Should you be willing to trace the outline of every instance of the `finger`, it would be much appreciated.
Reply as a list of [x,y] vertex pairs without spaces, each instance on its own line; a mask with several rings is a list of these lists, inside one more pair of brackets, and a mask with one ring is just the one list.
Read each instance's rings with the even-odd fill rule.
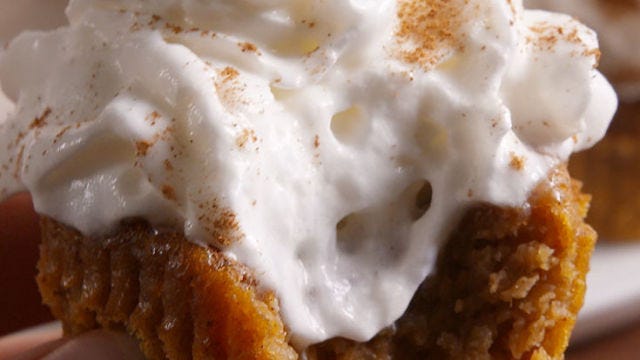
[[85,359],[99,360],[115,359],[144,359],[137,342],[131,337],[123,333],[101,330],[92,331],[73,338],[62,338],[62,330],[59,322],[54,322],[25,330],[11,335],[0,338],[0,359],[23,360],[62,360]]
[[[43,360],[65,360],[84,359],[101,360],[138,359],[142,360],[144,357],[139,349],[138,343],[131,337],[123,333],[104,330],[98,330],[89,332],[65,342],[59,347],[43,358]],[[20,360],[30,360],[34,358]]]
[[20,358],[25,354],[31,354],[33,357],[26,357],[34,359],[45,355],[55,348],[61,345],[62,329],[59,322],[53,322],[24,330],[4,337],[0,338],[0,359],[9,359]]

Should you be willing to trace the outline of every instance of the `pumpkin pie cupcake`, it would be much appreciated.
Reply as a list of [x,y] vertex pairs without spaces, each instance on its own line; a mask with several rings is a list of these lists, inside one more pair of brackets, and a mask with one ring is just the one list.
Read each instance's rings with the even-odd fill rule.
[[604,135],[617,103],[613,89],[596,69],[599,53],[595,33],[569,16],[525,10],[520,1],[252,1],[179,1],[72,0],[66,11],[70,25],[50,32],[26,32],[13,40],[0,60],[0,84],[16,107],[0,129],[0,198],[28,189],[43,220],[38,282],[44,300],[70,336],[99,327],[124,331],[136,338],[148,359],[237,359],[502,358],[525,359],[562,358],[584,294],[584,280],[596,234],[584,221],[589,201],[565,167],[571,153],[591,146]]

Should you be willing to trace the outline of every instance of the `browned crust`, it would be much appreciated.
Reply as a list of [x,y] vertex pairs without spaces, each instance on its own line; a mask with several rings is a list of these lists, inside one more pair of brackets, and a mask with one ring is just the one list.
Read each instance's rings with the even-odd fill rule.
[[[572,181],[563,167],[551,173],[550,179],[535,190],[526,209],[506,209],[484,204],[468,211],[440,256],[436,272],[423,283],[406,313],[392,328],[384,330],[368,343],[356,343],[342,339],[334,339],[307,349],[310,359],[328,359],[517,358],[528,359],[561,358],[583,298],[588,261],[596,235],[582,220],[586,212],[588,197],[580,193],[578,184]],[[39,283],[44,300],[63,322],[67,335],[98,327],[124,329],[138,338],[145,353],[149,358],[282,359],[296,357],[286,340],[275,299],[269,294],[259,294],[244,268],[210,249],[192,245],[177,233],[155,233],[144,223],[126,223],[117,234],[102,241],[84,238],[75,231],[52,220],[44,219],[42,224],[44,241],[41,250]]]
[[586,191],[594,195],[590,212],[587,221],[594,226],[602,238],[609,240],[640,240],[640,102],[629,104],[621,104],[608,132],[606,137],[593,148],[573,156],[570,161],[570,171],[584,181]]
[[62,320],[66,334],[75,334],[99,327],[128,331],[140,340],[141,348],[149,359],[289,359],[297,357],[289,346],[273,293],[258,293],[250,274],[244,267],[227,259],[217,251],[192,244],[181,235],[171,232],[155,232],[143,222],[125,223],[117,233],[101,240],[84,238],[77,231],[45,217],[41,223],[43,235],[38,282],[44,302],[49,305],[54,316]]

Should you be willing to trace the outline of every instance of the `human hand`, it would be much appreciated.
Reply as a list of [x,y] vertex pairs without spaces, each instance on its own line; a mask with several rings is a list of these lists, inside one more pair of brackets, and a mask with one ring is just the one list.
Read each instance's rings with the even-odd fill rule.
[[60,322],[49,323],[1,337],[7,333],[28,326],[52,320],[48,311],[41,303],[35,282],[35,266],[38,255],[39,232],[38,217],[31,204],[31,198],[26,194],[20,194],[0,203],[0,289],[2,289],[0,299],[0,360],[18,360],[43,359],[47,360],[70,359],[133,359],[142,358],[135,340],[124,334],[101,330],[92,331],[77,337],[63,338]]
[[63,338],[60,323],[55,322],[29,329],[0,338],[0,359],[7,360],[33,360],[37,359],[50,360],[89,359],[95,360],[144,359],[135,340],[123,333],[101,330],[91,331],[76,337]]

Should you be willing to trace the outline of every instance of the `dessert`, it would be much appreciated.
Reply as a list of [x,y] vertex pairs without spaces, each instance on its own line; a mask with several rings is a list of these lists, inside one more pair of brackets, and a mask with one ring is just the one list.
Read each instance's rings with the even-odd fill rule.
[[16,109],[1,126],[0,197],[28,189],[43,220],[39,284],[44,299],[70,335],[100,326],[125,330],[139,339],[149,358],[293,358],[302,353],[311,358],[394,356],[561,358],[584,293],[584,277],[595,235],[583,221],[588,200],[562,166],[573,151],[591,146],[604,134],[617,102],[610,86],[595,68],[599,54],[594,32],[567,16],[523,9],[518,1],[243,1],[231,2],[74,0],[67,9],[70,26],[47,33],[26,33],[13,40],[0,62],[0,82]]
[[563,12],[574,16],[597,31],[602,52],[606,54],[601,63],[601,69],[613,83],[622,101],[627,102],[637,101],[640,97],[640,44],[636,35],[640,30],[640,3],[636,0],[568,0],[557,1],[551,0],[525,0],[525,7],[537,8]]
[[613,83],[622,101],[619,109],[605,139],[593,148],[572,157],[570,167],[572,174],[584,181],[586,191],[594,196],[588,220],[603,238],[609,240],[631,240],[640,238],[640,191],[637,185],[640,175],[640,128],[637,124],[640,117],[640,41],[636,35],[640,29],[640,2],[623,0],[610,1],[592,0],[566,0],[560,1],[528,0],[524,3],[529,6],[564,12],[575,16],[598,32],[601,48],[606,55],[602,60],[602,70]]

